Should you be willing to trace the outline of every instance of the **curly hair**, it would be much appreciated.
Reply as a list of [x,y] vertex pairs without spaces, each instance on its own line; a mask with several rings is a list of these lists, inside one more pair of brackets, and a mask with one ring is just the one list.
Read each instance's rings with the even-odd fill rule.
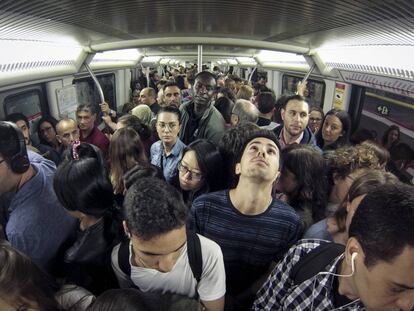
[[358,169],[377,169],[380,165],[380,160],[376,152],[371,147],[364,145],[357,145],[355,146],[344,146],[339,148],[335,150],[329,151],[324,153],[325,159],[328,166],[328,175],[333,185],[333,178],[338,178],[342,179]]
[[125,219],[131,233],[143,240],[147,241],[153,238],[179,228],[186,224],[187,214],[188,209],[183,200],[181,195],[177,189],[156,177],[146,177],[137,180],[127,191],[124,202]]

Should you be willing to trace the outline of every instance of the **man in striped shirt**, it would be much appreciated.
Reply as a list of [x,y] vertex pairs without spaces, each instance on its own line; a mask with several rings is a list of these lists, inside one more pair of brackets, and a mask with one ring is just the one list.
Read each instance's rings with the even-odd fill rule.
[[234,309],[241,310],[248,309],[251,305],[255,291],[254,283],[260,283],[261,277],[265,278],[272,263],[279,260],[291,245],[295,243],[301,234],[300,218],[289,205],[272,197],[272,185],[279,173],[279,156],[280,148],[276,137],[272,132],[265,130],[256,130],[246,141],[243,151],[238,157],[234,172],[240,177],[236,188],[212,193],[200,197],[194,201],[190,214],[189,226],[201,234],[218,243],[222,248],[226,272],[227,293],[226,302],[229,308],[231,303]]

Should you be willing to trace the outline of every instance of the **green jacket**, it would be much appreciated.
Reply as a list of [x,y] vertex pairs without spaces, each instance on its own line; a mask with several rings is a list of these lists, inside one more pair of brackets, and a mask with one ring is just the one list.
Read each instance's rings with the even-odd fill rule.
[[[217,145],[221,137],[225,130],[225,121],[220,112],[215,108],[211,101],[210,105],[204,113],[199,123],[199,126],[194,135],[197,139],[206,139]],[[184,138],[188,121],[190,117],[190,109],[193,109],[194,105],[193,101],[180,105],[181,117],[181,125],[180,138],[184,143],[188,145],[188,142]]]

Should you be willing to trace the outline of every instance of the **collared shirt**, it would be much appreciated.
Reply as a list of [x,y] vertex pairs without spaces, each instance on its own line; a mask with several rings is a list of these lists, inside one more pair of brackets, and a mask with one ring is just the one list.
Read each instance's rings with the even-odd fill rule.
[[303,139],[304,133],[303,131],[300,136],[293,142],[288,144],[285,140],[284,135],[284,128],[282,128],[279,135],[278,140],[281,146],[281,148],[284,148],[288,145],[296,143],[296,144],[300,144],[302,139]]
[[[300,311],[304,310],[317,311],[335,310],[338,311],[364,311],[366,310],[362,303],[358,299],[340,307],[335,307],[334,300],[334,275],[318,274],[296,286],[291,276],[291,271],[301,258],[315,248],[325,242],[321,240],[302,240],[296,245],[290,249],[284,259],[278,264],[257,294],[252,310],[281,310]],[[344,255],[343,254],[336,258],[326,267],[325,271],[336,273],[338,267],[342,261]]]
[[178,164],[181,159],[183,150],[186,146],[178,137],[177,140],[171,151],[171,153],[167,156],[166,156],[162,142],[160,140],[154,143],[151,147],[151,164],[152,164],[161,168],[164,176],[167,182],[170,183],[174,180],[173,179],[177,174],[177,168]]
[[79,141],[89,143],[93,145],[94,145],[100,149],[105,157],[107,156],[109,147],[109,141],[107,137],[95,126],[90,134],[86,137],[82,137],[82,134]]

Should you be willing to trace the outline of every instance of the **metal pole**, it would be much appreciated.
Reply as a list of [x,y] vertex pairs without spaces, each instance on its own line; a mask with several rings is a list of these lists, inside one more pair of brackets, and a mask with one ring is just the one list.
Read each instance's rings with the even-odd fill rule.
[[88,64],[84,63],[84,65],[86,69],[89,73],[93,80],[98,90],[99,95],[101,100],[101,103],[104,103],[105,101],[103,91],[98,80],[93,72],[90,68]]
[[201,72],[202,70],[202,66],[203,62],[202,57],[203,51],[203,47],[202,45],[198,45],[198,72]]

